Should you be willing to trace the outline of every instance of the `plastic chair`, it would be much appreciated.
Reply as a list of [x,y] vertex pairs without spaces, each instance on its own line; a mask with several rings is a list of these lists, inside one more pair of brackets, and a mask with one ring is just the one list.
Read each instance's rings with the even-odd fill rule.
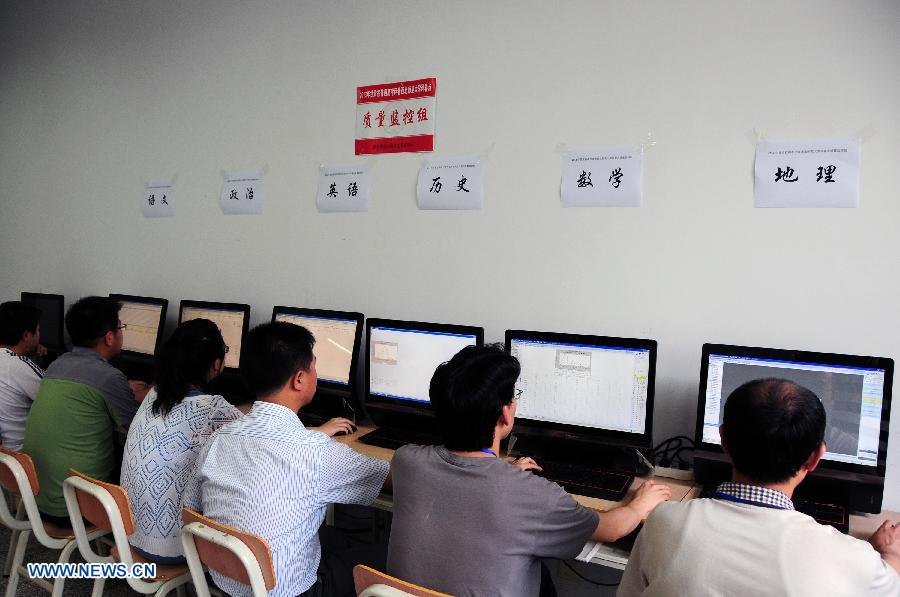
[[[18,535],[10,564],[10,571],[5,596],[12,597],[16,594],[20,578],[24,578],[51,592],[52,597],[62,596],[65,578],[57,578],[51,583],[44,579],[30,578],[23,563],[29,537],[33,534],[40,544],[47,548],[61,551],[57,563],[67,563],[76,547],[76,542],[73,530],[62,528],[42,520],[35,499],[40,489],[37,474],[31,457],[27,454],[0,447],[0,483],[9,492],[20,498],[17,514],[13,515],[6,500],[0,498],[0,522],[12,530],[13,536]],[[85,530],[86,538],[91,541],[107,533],[103,530],[91,527]]]
[[266,540],[256,535],[242,531],[214,521],[188,508],[183,508],[182,513],[183,526],[181,538],[195,588],[198,597],[210,597],[210,591],[204,572],[204,565],[229,578],[250,586],[253,597],[265,597],[276,585],[274,566],[270,549]]
[[[130,568],[136,563],[149,562],[131,549],[127,537],[134,532],[135,523],[128,494],[121,486],[97,480],[69,468],[70,476],[63,482],[63,491],[79,550],[87,562],[96,563],[121,562]],[[138,593],[162,596],[177,588],[182,593],[184,584],[192,580],[187,565],[173,566],[156,564],[156,577],[150,580],[128,577],[127,582]],[[91,546],[84,527],[83,518],[100,528],[112,532],[114,545],[109,556],[102,556],[95,552]],[[101,578],[95,581],[92,597],[102,596],[105,579]]]
[[356,565],[353,570],[354,583],[356,591],[360,597],[453,597],[453,596],[404,581],[364,565]]

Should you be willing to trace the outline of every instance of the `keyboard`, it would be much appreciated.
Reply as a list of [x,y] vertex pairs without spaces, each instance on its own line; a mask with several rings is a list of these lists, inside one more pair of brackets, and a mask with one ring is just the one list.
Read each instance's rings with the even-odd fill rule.
[[[810,516],[820,524],[834,527],[838,530],[845,534],[849,534],[849,513],[848,509],[840,505],[830,504],[800,499],[793,499],[794,509]],[[699,497],[702,498],[713,498],[717,489],[717,485],[710,485],[703,488]]]
[[404,429],[385,427],[379,427],[379,428],[360,437],[359,441],[366,444],[395,450],[407,444],[428,445],[435,445],[443,442],[437,437],[430,434]]
[[635,476],[623,472],[613,471],[575,464],[548,461],[538,458],[537,461],[544,471],[532,471],[537,475],[560,484],[567,492],[592,497],[614,501],[623,499]]
[[301,411],[298,415],[298,417],[305,427],[319,427],[330,419],[317,414],[309,413],[305,413]]

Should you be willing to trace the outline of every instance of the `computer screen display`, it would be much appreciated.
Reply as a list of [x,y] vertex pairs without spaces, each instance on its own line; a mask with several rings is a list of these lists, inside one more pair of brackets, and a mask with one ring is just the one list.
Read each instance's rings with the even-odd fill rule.
[[520,361],[521,372],[516,388],[519,393],[516,415],[517,419],[640,435],[646,435],[648,424],[648,402],[652,413],[652,372],[655,365],[655,342],[577,335],[507,331],[508,351]]
[[239,368],[242,342],[246,334],[249,323],[249,306],[237,304],[211,303],[204,303],[189,301],[182,301],[179,323],[195,319],[207,319],[213,321],[218,327],[229,350],[225,359],[225,366],[229,368]]
[[37,307],[42,313],[40,321],[41,343],[51,350],[60,351],[65,349],[64,342],[64,299],[63,295],[26,292],[21,292],[21,302]]
[[480,328],[382,320],[370,320],[367,324],[369,392],[371,396],[407,401],[413,404],[430,404],[429,388],[432,377],[437,367],[450,359],[464,347],[482,344],[483,332]]
[[166,299],[111,294],[110,297],[120,302],[119,320],[126,326],[123,332],[123,351],[139,355],[154,356],[156,351],[165,322],[165,317],[168,303]]
[[739,386],[749,381],[767,378],[780,378],[792,381],[814,392],[825,407],[827,420],[825,434],[826,452],[822,462],[846,463],[866,470],[878,467],[880,452],[886,451],[886,419],[889,415],[890,388],[894,363],[889,359],[718,345],[704,345],[700,401],[698,417],[703,422],[698,434],[703,444],[719,446],[721,442],[719,432],[723,418],[726,399]]
[[354,357],[357,353],[363,318],[361,314],[355,313],[281,307],[276,307],[273,311],[273,320],[286,322],[302,326],[311,332],[315,339],[314,351],[318,380],[344,386],[351,385]]

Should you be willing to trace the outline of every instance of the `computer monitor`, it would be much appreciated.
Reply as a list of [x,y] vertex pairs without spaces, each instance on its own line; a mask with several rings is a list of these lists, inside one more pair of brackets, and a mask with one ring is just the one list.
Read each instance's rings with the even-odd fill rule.
[[41,343],[50,350],[56,352],[65,352],[64,333],[64,295],[55,294],[21,292],[21,302],[37,307],[42,313],[40,321]]
[[167,299],[119,294],[110,294],[109,296],[120,303],[119,319],[126,326],[123,331],[123,355],[140,358],[153,357],[156,353],[163,335],[168,303]]
[[368,352],[368,365],[366,405],[369,409],[387,409],[410,412],[430,412],[429,386],[434,372],[439,365],[449,360],[464,347],[483,344],[483,328],[470,326],[416,322],[382,319],[369,319],[366,323],[366,336]]
[[302,326],[309,330],[315,338],[314,353],[315,357],[319,389],[344,390],[349,392],[355,384],[360,341],[363,327],[364,317],[362,313],[316,309],[275,306],[273,310],[272,320],[286,322]]
[[714,344],[703,344],[696,433],[696,444],[701,450],[722,453],[719,430],[724,414],[725,402],[730,393],[745,382],[767,378],[783,378],[794,382],[814,392],[824,405],[827,419],[825,436],[826,452],[814,474],[841,471],[884,477],[886,464],[894,364],[892,359],[886,358]]
[[635,447],[648,447],[651,443],[657,343],[653,340],[516,330],[506,330],[506,350],[520,361],[521,372],[516,388],[519,393],[516,415],[515,434],[541,436],[551,443],[555,440]]
[[182,300],[180,304],[179,323],[195,319],[207,319],[213,321],[218,327],[228,348],[225,360],[225,366],[229,369],[238,369],[240,362],[241,348],[248,331],[249,326],[250,306],[245,304]]

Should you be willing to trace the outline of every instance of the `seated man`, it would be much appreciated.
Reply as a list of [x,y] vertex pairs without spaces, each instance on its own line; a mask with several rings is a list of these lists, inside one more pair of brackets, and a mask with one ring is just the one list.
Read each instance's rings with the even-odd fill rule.
[[0,438],[4,447],[18,451],[22,450],[26,420],[42,378],[44,371],[30,359],[40,350],[40,323],[41,311],[35,307],[16,301],[0,304]]
[[[340,431],[349,432],[352,424],[346,419],[333,420],[314,431],[304,427],[296,413],[313,399],[317,384],[312,334],[306,328],[285,322],[274,322],[254,327],[243,344],[241,370],[258,399],[243,418],[220,427],[201,448],[194,472],[183,494],[183,505],[212,519],[265,538],[271,548],[275,569],[276,585],[270,596],[353,596],[352,566],[356,564],[384,565],[384,548],[323,553],[318,536],[328,503],[371,505],[389,480],[389,463],[362,455],[328,437]],[[250,587],[211,571],[215,583],[230,595],[250,596]]]
[[662,505],[649,517],[636,542],[619,589],[619,596],[743,595],[842,596],[900,596],[900,527],[888,521],[866,542],[845,535],[793,509],[791,495],[825,453],[824,434],[827,413],[814,393],[787,380],[765,379],[745,383],[728,397],[720,430],[723,448],[733,462],[733,481],[720,485],[714,498]]
[[122,326],[118,316],[121,304],[107,297],[86,297],[75,303],[66,314],[65,323],[74,347],[51,364],[44,377],[26,423],[24,449],[34,460],[40,485],[37,504],[45,519],[58,525],[70,527],[61,487],[70,467],[100,480],[117,482],[120,463],[116,459],[116,435],[130,424],[139,405],[125,375],[107,362],[121,351],[123,339]]
[[512,431],[516,408],[514,387],[520,372],[519,361],[499,347],[466,347],[435,371],[429,391],[444,446],[405,446],[396,451],[392,463],[394,510],[388,554],[388,574],[452,595],[531,596],[556,594],[540,558],[571,559],[578,555],[588,540],[612,541],[630,533],[655,506],[672,495],[669,487],[648,481],[640,487],[631,503],[602,514],[581,506],[557,484],[527,472],[539,468],[529,457],[510,463],[497,457],[501,441]]

